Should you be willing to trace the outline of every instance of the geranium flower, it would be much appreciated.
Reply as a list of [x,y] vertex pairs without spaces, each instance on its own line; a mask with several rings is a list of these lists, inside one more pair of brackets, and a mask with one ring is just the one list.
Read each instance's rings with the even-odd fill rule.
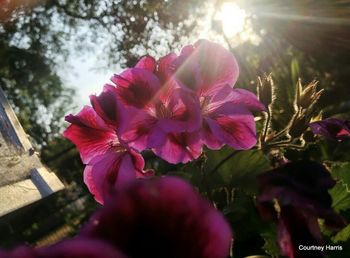
[[[171,143],[174,135],[178,135],[184,132],[192,132],[199,129],[201,123],[201,119],[198,99],[189,91],[178,86],[174,80],[162,80],[165,78],[165,69],[162,73],[164,59],[157,65],[152,57],[145,56],[134,68],[128,69],[119,75],[115,75],[112,80],[116,85],[116,91],[118,96],[115,99],[116,103],[120,100],[123,112],[127,114],[128,120],[120,134],[122,140],[126,142],[129,146],[139,151],[147,149],[156,148],[155,153],[163,159],[173,163],[184,162],[190,160],[186,158],[175,160],[167,150],[167,146]],[[186,156],[198,157],[197,151],[191,152],[192,147],[188,145],[188,148],[184,148],[175,156],[180,157],[186,152]],[[158,78],[161,74],[164,78]]]
[[251,110],[265,110],[264,105],[258,101],[257,97],[252,93],[243,89],[234,89],[232,88],[238,77],[239,71],[237,63],[234,57],[230,52],[219,45],[205,40],[201,40],[194,44],[184,47],[179,57],[175,58],[172,62],[168,64],[179,84],[186,88],[193,90],[200,102],[200,106],[203,118],[203,123],[199,132],[202,142],[212,149],[220,149],[224,143],[235,149],[248,149],[254,146],[257,142],[255,123]]
[[[334,228],[340,228],[344,226],[344,222],[342,218],[331,209],[332,200],[328,190],[334,186],[335,182],[331,177],[329,171],[323,166],[315,162],[309,161],[300,161],[298,162],[290,162],[280,167],[258,176],[261,192],[257,199],[257,203],[260,213],[264,218],[278,220],[278,241],[283,254],[291,258],[310,257],[310,253],[298,250],[298,245],[318,245],[322,244],[322,239],[317,219],[322,217],[325,221],[325,225]],[[279,216],[274,207],[274,200],[277,200],[280,208]]]
[[346,120],[343,120],[335,118],[328,118],[323,120],[311,123],[309,125],[311,129],[314,134],[318,134],[328,138],[340,141],[350,138],[350,121]]
[[165,177],[146,180],[135,181],[116,190],[115,195],[107,201],[106,205],[91,218],[89,223],[83,230],[81,234],[87,237],[93,237],[107,241],[131,257],[177,257],[181,258],[206,257],[224,258],[228,256],[232,236],[229,224],[225,220],[223,216],[204,199],[184,180],[174,177]]
[[27,246],[22,246],[18,247],[13,250],[9,251],[0,251],[0,258],[64,258],[62,257],[73,258],[126,258],[126,256],[120,252],[110,245],[101,241],[93,239],[77,238],[76,239],[68,240],[49,246],[35,249]]
[[131,149],[120,141],[116,133],[116,129],[110,126],[104,122],[91,107],[85,106],[76,116],[72,115],[66,116],[66,120],[72,124],[64,131],[64,136],[73,142],[77,147],[80,153],[81,159],[86,166],[84,172],[84,181],[90,191],[99,203],[103,203],[106,195],[115,187],[136,178],[140,178],[151,175],[151,171],[143,171],[144,165],[143,157],[138,153]]

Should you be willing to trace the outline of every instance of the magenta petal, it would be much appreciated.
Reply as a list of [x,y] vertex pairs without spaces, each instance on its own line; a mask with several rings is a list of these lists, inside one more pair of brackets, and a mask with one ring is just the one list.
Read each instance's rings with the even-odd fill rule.
[[106,153],[110,147],[110,143],[118,143],[118,139],[116,135],[104,122],[96,113],[91,107],[85,106],[76,116],[70,115],[66,117],[67,121],[72,123],[65,131],[63,134],[64,136],[75,144],[80,152],[81,158],[84,164],[88,164],[93,157]]
[[266,111],[266,107],[257,99],[256,95],[251,92],[244,89],[239,89],[235,88],[233,90],[229,101],[234,104],[239,104],[244,106],[253,111]]
[[203,145],[201,141],[198,133],[176,133],[178,134],[172,133],[174,134],[168,134],[166,138],[166,142],[162,145],[153,149],[153,151],[156,155],[170,163],[175,164],[182,163],[186,163],[193,160],[198,158],[202,152],[202,145]]
[[221,105],[229,102],[235,105],[240,105],[244,106],[250,110],[255,111],[265,111],[266,109],[264,105],[257,99],[256,95],[249,91],[244,89],[231,88],[229,85],[222,85],[218,86],[209,88],[205,91],[200,94],[201,97],[208,98],[209,104],[210,102],[211,109],[215,109],[217,107],[221,106]]
[[200,133],[200,135],[202,143],[206,145],[209,149],[216,150],[220,150],[223,145],[223,144],[213,133],[210,127],[206,121],[206,119],[204,119],[202,127],[199,133]]
[[229,103],[223,106],[216,110],[217,113],[209,118],[205,119],[214,135],[223,143],[228,145],[237,150],[244,149],[250,149],[256,144],[257,140],[255,124],[254,118],[252,114],[245,108],[240,106],[234,106]]
[[93,167],[89,165],[87,165],[84,170],[83,177],[84,182],[86,185],[89,191],[94,197],[94,198],[98,203],[103,204],[103,197],[100,189],[96,187],[95,182],[92,176],[92,169]]
[[134,113],[133,116],[129,116],[130,118],[124,131],[121,135],[121,139],[131,147],[139,151],[141,151],[158,146],[164,143],[165,139],[165,134],[157,125],[157,119],[149,114],[142,110],[138,110],[140,111]]
[[131,106],[141,109],[150,104],[156,97],[158,92],[160,88],[160,83],[158,79],[154,74],[147,70],[138,68],[132,68],[128,69],[119,75],[115,75],[111,79],[117,86],[118,95],[124,105]]
[[120,165],[118,173],[115,184],[115,187],[125,184],[135,179],[136,177],[136,173],[137,171],[133,162],[133,160],[132,156],[128,153],[122,156]]
[[93,107],[97,114],[107,123],[115,127],[121,123],[122,123],[122,121],[120,111],[118,105],[117,94],[115,86],[109,85],[108,84],[104,86],[103,91],[99,96],[93,95],[90,96],[90,100]]
[[210,233],[208,233],[211,237],[211,241],[207,243],[203,251],[205,255],[202,257],[225,257],[227,251],[227,246],[231,246],[232,237],[232,233],[226,221],[222,219],[222,217],[218,215],[216,210],[213,210],[205,215],[203,219],[205,220],[204,224],[215,225],[208,229]]
[[198,40],[194,45],[196,49],[190,58],[194,58],[197,62],[199,67],[200,67],[201,75],[205,84],[208,86],[223,84],[227,84],[233,87],[233,86],[237,80],[239,73],[239,68],[235,58],[231,52],[224,48],[220,45],[206,40]]
[[[88,188],[97,191],[93,194],[97,197],[101,196],[102,200],[102,204],[110,194],[114,191],[116,186],[118,185],[136,178],[136,173],[135,168],[131,169],[132,165],[128,166],[131,161],[130,157],[125,159],[125,156],[128,156],[127,152],[119,151],[110,151],[103,155],[104,156],[97,157],[92,160],[90,165],[91,181],[87,181],[90,183],[92,182],[92,186],[88,186]],[[126,166],[129,170],[127,175],[125,171]],[[124,170],[120,171],[122,166]],[[100,201],[98,197],[96,201]],[[121,172],[123,174],[118,174]]]
[[172,67],[172,63],[177,57],[178,56],[174,53],[170,53],[170,54],[160,58],[158,62],[158,76],[162,79],[160,80],[164,83],[173,71],[174,69],[174,67]]
[[134,166],[136,170],[141,171],[142,171],[145,165],[145,162],[143,157],[140,153],[133,150],[129,150],[129,154],[132,160]]
[[[165,99],[166,107],[164,104],[164,108],[166,108],[171,115],[163,118],[158,116],[159,118],[159,124],[163,131],[168,132],[189,132],[193,131],[198,130],[201,124],[202,120],[199,102],[197,97],[191,93],[186,90],[180,89],[174,89],[166,101]],[[161,114],[161,111],[157,112]],[[160,108],[159,106],[155,109]]]
[[142,57],[135,66],[135,68],[139,68],[147,70],[151,72],[154,72],[156,68],[157,64],[156,60],[152,57],[147,55],[143,57]]
[[191,258],[195,257],[204,258],[228,258],[232,235],[230,227],[223,217],[207,200],[203,199],[191,185],[182,179],[168,176],[149,180],[137,180],[117,190],[113,198],[108,201],[103,209],[97,212],[83,230],[82,235],[92,238],[101,239],[118,247],[131,257],[169,257],[170,253],[172,257]]

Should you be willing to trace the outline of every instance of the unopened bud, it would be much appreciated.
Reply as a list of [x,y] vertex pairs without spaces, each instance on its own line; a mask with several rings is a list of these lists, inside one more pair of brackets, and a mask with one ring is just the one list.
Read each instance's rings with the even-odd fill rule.
[[273,80],[271,76],[272,75],[266,75],[266,74],[262,77],[258,76],[257,91],[258,97],[261,102],[267,107],[268,106],[272,103],[273,99]]
[[303,89],[302,88],[300,82],[300,80],[298,83],[301,90],[299,91],[300,96],[298,96],[297,100],[297,104],[298,106],[303,108],[306,109],[308,108],[317,102],[321,95],[323,91],[324,90],[317,91],[317,81],[314,81],[312,82]]

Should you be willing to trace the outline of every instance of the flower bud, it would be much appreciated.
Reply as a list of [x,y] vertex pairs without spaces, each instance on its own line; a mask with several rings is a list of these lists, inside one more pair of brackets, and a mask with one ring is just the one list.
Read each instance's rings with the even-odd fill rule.
[[257,91],[259,100],[263,103],[266,107],[272,103],[273,99],[273,80],[271,76],[272,75],[266,75],[266,74],[262,77],[258,76]]
[[302,88],[300,80],[299,80],[297,88],[298,86],[299,88],[299,95],[297,98],[297,106],[306,109],[317,102],[321,95],[323,91],[324,90],[317,91],[317,81],[313,81],[310,83],[303,89]]

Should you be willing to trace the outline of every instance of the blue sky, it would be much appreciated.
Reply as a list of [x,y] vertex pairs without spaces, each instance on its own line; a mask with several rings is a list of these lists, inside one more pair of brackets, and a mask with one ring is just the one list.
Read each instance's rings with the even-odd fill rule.
[[89,95],[94,94],[99,94],[102,90],[104,84],[109,82],[109,80],[113,74],[122,71],[117,65],[114,69],[112,67],[107,69],[102,69],[100,64],[98,62],[97,57],[95,50],[88,53],[84,53],[84,56],[82,57],[71,56],[67,61],[66,68],[62,71],[61,76],[68,87],[72,87],[77,90],[76,99],[75,98],[77,109],[80,109],[84,105],[89,104]]

